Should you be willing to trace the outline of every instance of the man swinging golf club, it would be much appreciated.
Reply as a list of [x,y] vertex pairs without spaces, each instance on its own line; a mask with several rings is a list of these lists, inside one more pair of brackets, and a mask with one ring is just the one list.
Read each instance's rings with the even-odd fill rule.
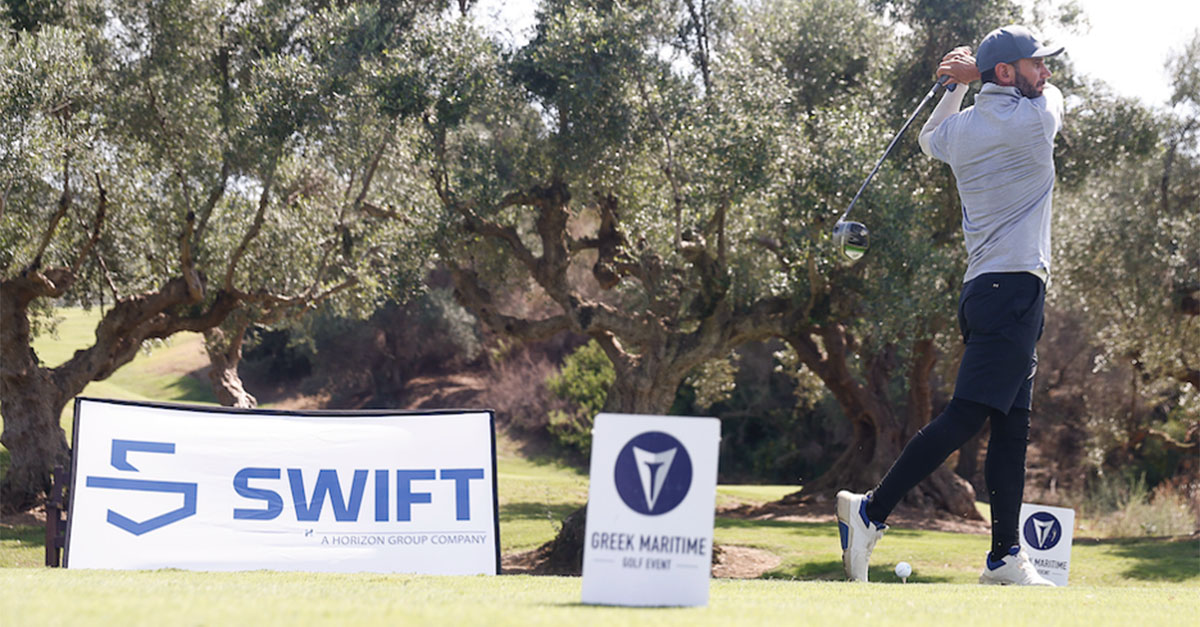
[[949,83],[966,85],[980,78],[984,82],[973,106],[959,111],[967,88],[946,92],[920,133],[919,144],[926,154],[949,164],[955,176],[963,211],[962,224],[969,262],[959,302],[959,322],[965,346],[953,398],[944,412],[915,434],[874,490],[862,495],[843,490],[837,494],[837,512],[845,572],[851,580],[866,581],[871,552],[886,528],[885,520],[906,493],[935,470],[990,420],[992,429],[984,468],[992,512],[992,542],[980,583],[1052,586],[1051,582],[1039,575],[1019,545],[1018,524],[1024,485],[1026,446],[1029,432],[1033,376],[1037,362],[1035,346],[1042,330],[1045,289],[1051,268],[1050,245],[1051,203],[1054,184],[1053,142],[1062,122],[1063,98],[1058,89],[1047,83],[1046,60],[1064,49],[1043,47],[1025,27],[1012,25],[989,32],[972,57],[970,48],[957,48],[944,56],[936,74],[950,77]]

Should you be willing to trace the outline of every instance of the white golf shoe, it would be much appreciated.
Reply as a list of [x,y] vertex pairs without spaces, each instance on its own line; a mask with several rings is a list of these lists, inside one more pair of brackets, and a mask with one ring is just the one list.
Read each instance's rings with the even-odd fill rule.
[[1054,587],[1054,583],[1041,576],[1029,559],[1027,553],[1018,546],[1013,546],[1005,557],[998,561],[992,561],[990,554],[986,558],[986,566],[979,579],[980,584],[995,585],[1045,586]]
[[846,575],[850,580],[864,582],[868,581],[868,569],[871,553],[887,526],[870,521],[866,514],[865,509],[870,497],[865,494],[857,494],[844,490],[837,492],[837,514],[843,564]]

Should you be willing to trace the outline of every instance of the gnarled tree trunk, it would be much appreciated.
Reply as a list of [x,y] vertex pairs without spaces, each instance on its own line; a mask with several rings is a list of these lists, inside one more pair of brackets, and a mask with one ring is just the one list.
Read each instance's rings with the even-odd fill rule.
[[[864,492],[874,487],[894,462],[909,439],[930,420],[931,406],[928,378],[935,362],[932,342],[917,342],[913,359],[908,365],[909,405],[904,412],[897,412],[887,400],[886,392],[890,355],[877,355],[869,360],[866,383],[860,382],[849,369],[850,339],[844,326],[831,324],[822,326],[796,329],[783,336],[803,362],[819,377],[834,396],[852,425],[851,442],[826,473],[804,486],[804,490],[789,496],[784,501],[829,500],[839,488]],[[982,519],[974,505],[975,493],[971,485],[943,464],[904,498],[907,503],[926,508],[939,508],[968,519]]]
[[223,291],[197,313],[186,308],[204,301],[204,279],[197,273],[171,279],[157,291],[123,299],[107,312],[97,326],[95,344],[74,354],[66,363],[51,369],[41,365],[32,347],[29,307],[35,299],[60,297],[77,277],[71,269],[57,268],[42,272],[32,268],[13,278],[0,282],[0,321],[3,325],[0,346],[0,408],[4,416],[4,430],[0,438],[10,454],[11,466],[0,484],[0,507],[7,511],[18,511],[36,504],[46,492],[54,465],[69,466],[69,450],[59,420],[63,407],[92,381],[103,380],[134,358],[145,339],[164,338],[181,331],[200,331],[218,324],[240,303],[237,298]]
[[5,421],[0,440],[9,451],[10,465],[0,485],[0,508],[4,511],[21,511],[34,505],[40,496],[49,490],[51,469],[56,465],[68,466],[69,450],[58,418],[65,402],[50,370],[40,367],[37,356],[30,345],[32,337],[27,305],[42,291],[51,287],[52,283],[39,281],[36,276],[5,281],[0,288],[0,401]]
[[211,366],[208,376],[218,402],[223,406],[239,408],[257,408],[257,399],[244,388],[238,369],[242,355],[242,348],[248,321],[238,323],[227,333],[219,326],[204,331],[204,346],[209,357]]

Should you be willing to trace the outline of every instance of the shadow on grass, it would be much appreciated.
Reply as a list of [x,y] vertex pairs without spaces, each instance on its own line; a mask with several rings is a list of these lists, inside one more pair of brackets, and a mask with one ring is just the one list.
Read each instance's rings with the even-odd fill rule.
[[536,502],[519,502],[506,504],[500,507],[499,516],[502,522],[518,520],[551,520],[558,523],[569,514],[577,510],[580,506],[572,504],[557,504],[553,505]]
[[170,399],[174,402],[218,403],[207,377],[202,371],[197,370],[180,377],[165,387],[164,391],[169,392]]
[[782,580],[802,580],[835,581],[844,579],[843,571],[841,562],[832,560],[822,561],[807,560],[802,563],[785,565],[773,569],[763,574],[761,579]]
[[[773,530],[777,533],[827,541],[831,551],[836,550],[838,539],[836,526],[829,522],[804,522],[769,520],[749,520],[718,517],[715,521],[715,528],[727,530]],[[824,581],[845,581],[845,575],[840,559],[813,559],[809,556],[799,560],[792,559],[762,575],[762,579]],[[901,583],[888,564],[869,567],[868,577],[870,581],[886,583]],[[948,582],[952,580],[950,576],[923,575],[909,578],[910,583],[925,583]],[[914,530],[896,529],[890,534],[897,537],[916,537],[926,533]]]
[[[785,565],[763,574],[762,579],[787,580],[829,581],[842,581],[846,579],[840,560],[814,561],[810,560],[797,565]],[[890,583],[902,583],[889,567],[882,565],[869,567],[868,572],[868,578],[869,582]],[[909,578],[908,583],[942,583],[952,581],[949,576],[922,575]]]
[[1166,581],[1171,582],[1200,581],[1200,543],[1195,536],[1178,538],[1125,538],[1096,540],[1090,539],[1076,539],[1076,543],[1103,547],[1105,551],[1113,555],[1132,560],[1135,562],[1121,574],[1127,578],[1144,581]]

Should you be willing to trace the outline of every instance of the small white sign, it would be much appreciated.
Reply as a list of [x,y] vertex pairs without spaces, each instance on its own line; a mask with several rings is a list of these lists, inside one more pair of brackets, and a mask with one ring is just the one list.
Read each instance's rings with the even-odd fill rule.
[[66,551],[67,568],[309,571],[444,574],[497,574],[500,568],[492,413],[485,411],[423,412],[287,412],[76,399],[74,460]]
[[1020,512],[1020,542],[1038,572],[1057,586],[1068,586],[1070,558],[1075,514],[1073,509],[1023,503]]
[[582,602],[590,604],[637,606],[702,606],[708,603],[720,430],[720,420],[713,418],[693,418],[601,413],[595,419],[591,457],[589,493],[582,577]]

